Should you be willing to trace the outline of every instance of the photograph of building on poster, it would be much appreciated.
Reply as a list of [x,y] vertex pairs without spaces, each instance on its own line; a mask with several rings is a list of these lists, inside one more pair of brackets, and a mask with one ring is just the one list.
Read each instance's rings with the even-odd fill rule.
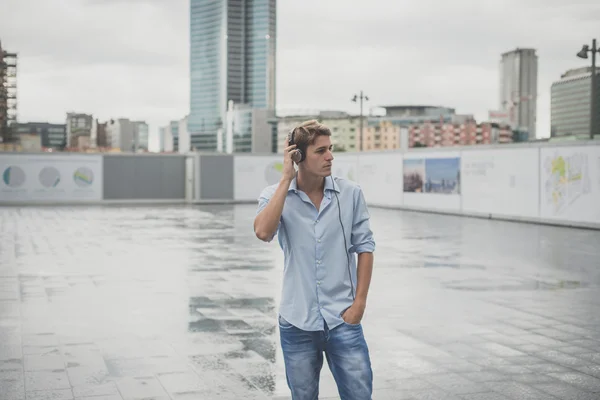
[[460,194],[460,158],[433,158],[429,159],[404,159],[404,192],[438,193],[439,194]]
[[425,168],[423,159],[405,159],[403,163],[403,178],[404,192],[423,192],[423,187],[425,175]]

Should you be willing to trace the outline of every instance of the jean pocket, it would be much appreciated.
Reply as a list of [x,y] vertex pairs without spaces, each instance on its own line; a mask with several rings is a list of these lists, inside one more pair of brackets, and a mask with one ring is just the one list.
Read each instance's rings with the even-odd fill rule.
[[289,329],[293,327],[293,325],[286,320],[280,315],[278,317],[278,321],[280,329]]
[[346,311],[346,310],[350,308],[351,307],[346,307],[339,315],[339,316],[342,320],[345,325],[352,327],[357,327],[361,325],[361,322],[357,323],[358,324],[353,324],[349,323],[344,320],[343,315]]

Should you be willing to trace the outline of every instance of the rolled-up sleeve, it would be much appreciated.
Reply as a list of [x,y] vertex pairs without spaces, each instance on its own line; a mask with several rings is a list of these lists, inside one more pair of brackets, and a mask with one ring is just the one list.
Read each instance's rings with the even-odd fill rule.
[[[261,193],[258,198],[258,205],[256,213],[257,216],[266,206],[275,192],[276,188],[269,186],[264,189]],[[272,241],[275,236],[279,231],[281,224],[281,218],[276,229],[273,235],[268,241]]]
[[351,237],[352,246],[351,250],[357,253],[374,252],[375,248],[375,243],[372,232],[370,228],[370,216],[362,190],[359,186],[354,196],[354,213]]

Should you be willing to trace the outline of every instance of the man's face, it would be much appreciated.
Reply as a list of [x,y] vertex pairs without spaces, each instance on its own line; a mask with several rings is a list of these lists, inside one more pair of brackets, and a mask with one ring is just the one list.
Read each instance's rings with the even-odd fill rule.
[[332,152],[332,146],[330,136],[317,136],[314,144],[308,146],[306,150],[306,160],[300,164],[304,164],[304,169],[308,172],[315,175],[325,177],[331,175],[332,162],[334,158]]

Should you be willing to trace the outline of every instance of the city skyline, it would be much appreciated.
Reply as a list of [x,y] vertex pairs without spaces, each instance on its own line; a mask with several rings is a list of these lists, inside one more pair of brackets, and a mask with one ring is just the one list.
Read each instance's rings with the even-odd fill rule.
[[[580,1],[575,4],[553,1],[531,0],[523,4],[516,1],[490,2],[483,5],[475,1],[459,1],[448,4],[431,1],[402,3],[381,0],[350,6],[337,0],[324,3],[308,0],[300,4],[279,2],[277,14],[277,107],[279,112],[289,109],[337,109],[358,114],[358,105],[349,99],[362,88],[370,98],[364,110],[383,104],[429,104],[453,107],[460,113],[474,114],[478,121],[487,120],[487,111],[497,109],[499,61],[502,53],[520,47],[535,48],[539,58],[537,137],[550,136],[550,86],[565,70],[589,65],[589,60],[576,59],[575,53],[597,35],[595,25],[600,16],[600,6],[591,1]],[[0,35],[4,47],[18,53],[19,122],[62,122],[69,111],[89,113],[102,120],[122,117],[148,121],[153,137],[168,121],[184,117],[189,111],[189,1],[170,2],[168,6],[156,0],[117,2],[113,0],[47,2],[10,1],[0,7]],[[42,28],[49,19],[57,29]],[[25,18],[30,22],[26,26],[17,22]],[[131,24],[131,14],[137,16]]]

